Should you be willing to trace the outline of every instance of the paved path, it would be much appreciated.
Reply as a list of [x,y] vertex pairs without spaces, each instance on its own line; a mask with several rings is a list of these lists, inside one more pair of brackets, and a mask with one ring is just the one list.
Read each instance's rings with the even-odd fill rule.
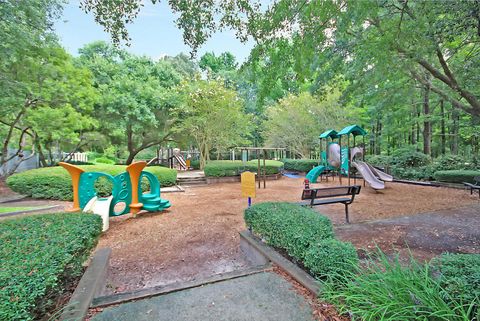
[[92,321],[128,321],[132,320],[141,321],[154,320],[177,321],[195,320],[210,321],[261,321],[294,321],[314,320],[311,308],[305,299],[293,290],[291,284],[273,272],[263,272],[256,274],[177,292],[124,304],[106,309],[94,317]]

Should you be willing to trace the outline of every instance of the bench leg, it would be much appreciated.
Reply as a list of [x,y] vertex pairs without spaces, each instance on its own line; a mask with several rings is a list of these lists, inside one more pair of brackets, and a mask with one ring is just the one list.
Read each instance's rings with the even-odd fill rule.
[[348,204],[345,204],[345,208],[346,222],[348,224],[350,224],[349,219]]

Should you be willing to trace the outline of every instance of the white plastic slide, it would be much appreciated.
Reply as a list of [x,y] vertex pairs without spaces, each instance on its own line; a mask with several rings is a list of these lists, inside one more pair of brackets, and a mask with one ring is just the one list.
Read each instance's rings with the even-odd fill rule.
[[393,181],[393,176],[390,175],[382,171],[367,163],[366,163],[372,172],[376,176],[382,180],[382,181],[391,182]]
[[103,232],[109,229],[109,218],[110,206],[114,196],[110,196],[106,198],[99,198],[95,196],[87,203],[83,210],[83,212],[89,212],[95,214],[97,214],[101,216],[103,222],[103,226],[102,230]]
[[174,156],[177,161],[181,166],[182,167],[186,170],[188,169],[186,163],[186,162],[183,157],[182,155],[174,155]]
[[357,168],[357,169],[365,180],[367,181],[372,188],[376,190],[380,190],[385,188],[385,186],[384,182],[380,180],[375,176],[366,163],[359,161],[355,161],[357,162],[352,162],[352,165]]

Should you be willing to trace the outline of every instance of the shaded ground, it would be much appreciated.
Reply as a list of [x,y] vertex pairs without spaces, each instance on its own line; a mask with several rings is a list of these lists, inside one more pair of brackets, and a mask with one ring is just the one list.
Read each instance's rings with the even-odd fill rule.
[[312,310],[308,301],[302,296],[297,294],[290,283],[274,273],[265,272],[208,285],[124,304],[106,309],[91,319],[96,321],[109,320],[124,321],[135,320],[141,321],[154,320],[167,320],[171,321],[190,320],[233,320],[237,321],[258,320],[286,321],[297,320],[314,320]]
[[429,213],[381,220],[364,223],[338,226],[335,230],[336,234],[340,239],[352,242],[356,247],[373,250],[377,246],[387,253],[391,253],[398,249],[407,258],[409,250],[418,259],[428,260],[435,256],[445,252],[480,253],[480,203],[475,205],[453,209],[447,209]]
[[[245,199],[240,196],[240,183],[225,183],[189,188],[183,193],[162,194],[173,204],[171,209],[162,213],[153,214],[147,213],[134,218],[127,216],[111,219],[109,231],[103,235],[98,247],[112,247],[109,276],[107,284],[109,293],[119,292],[205,277],[218,273],[240,269],[249,266],[240,251],[238,232],[244,229],[243,212],[247,204]],[[353,223],[389,218],[444,209],[451,209],[470,204],[478,204],[478,197],[469,195],[466,191],[443,188],[436,188],[390,183],[387,189],[381,192],[376,192],[367,187],[363,189],[351,207],[350,216]],[[264,201],[299,201],[303,186],[302,179],[284,178],[278,181],[267,182],[267,189],[259,189],[254,203]],[[316,208],[330,217],[337,226],[344,226],[344,207],[340,203]],[[358,237],[367,241],[371,240],[371,235],[359,233]],[[329,182],[332,186],[339,182]]]

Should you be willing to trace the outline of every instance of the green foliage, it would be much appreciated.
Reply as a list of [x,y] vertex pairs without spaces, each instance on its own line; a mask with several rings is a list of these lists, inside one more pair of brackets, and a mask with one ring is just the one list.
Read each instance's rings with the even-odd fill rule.
[[453,304],[457,302],[464,304],[473,306],[472,317],[476,313],[480,313],[480,254],[454,254],[446,253],[433,260],[433,264],[434,276],[439,280],[440,284],[447,294],[446,298]]
[[441,156],[434,160],[433,164],[434,168],[434,171],[452,170],[456,170],[467,169],[468,165],[466,163],[464,158],[458,155],[454,155],[450,154],[449,155],[445,155]]
[[95,163],[103,164],[114,165],[115,163],[115,161],[111,159],[104,157],[100,157],[95,159]]
[[283,159],[281,160],[284,164],[284,169],[293,171],[306,172],[310,171],[313,167],[318,166],[319,162],[318,160],[308,159]]
[[0,320],[28,320],[39,319],[54,302],[51,298],[55,298],[62,292],[65,282],[72,278],[80,275],[82,271],[82,264],[86,259],[95,245],[102,229],[102,221],[100,216],[81,213],[59,213],[55,214],[38,215],[17,219],[4,220],[0,226],[0,256],[2,260],[2,266],[0,270]]
[[[35,198],[65,200],[72,200],[73,196],[70,176],[66,170],[58,166],[56,167],[43,168],[30,170],[10,176],[7,180],[8,186],[13,190],[23,195]],[[176,170],[156,166],[154,167],[148,167],[144,170],[151,172],[159,179],[161,186],[173,186],[176,182]],[[80,167],[87,171],[103,172],[114,176],[125,171],[126,166],[116,165],[87,165]],[[107,180],[97,180],[96,185],[98,193],[102,195],[111,195],[111,183]]]
[[394,151],[392,155],[392,164],[398,167],[409,168],[414,167],[418,167],[428,165],[431,161],[429,156],[415,150],[411,148],[402,148]]
[[191,160],[190,165],[192,168],[196,170],[200,169],[200,160]]
[[310,247],[306,253],[303,263],[305,267],[309,270],[311,274],[319,278],[327,276],[331,278],[336,278],[340,275],[350,275],[353,267],[357,266],[359,262],[356,249],[351,243],[343,242],[333,239],[327,239],[310,246]]
[[432,270],[428,264],[421,265],[412,259],[409,266],[403,266],[397,257],[392,260],[383,253],[379,253],[378,258],[369,259],[364,269],[358,269],[337,278],[327,280],[324,285],[321,297],[335,305],[340,313],[349,313],[354,320],[394,320],[399,321],[424,320],[465,321],[469,320],[469,306],[464,306],[455,301],[451,301],[439,282],[430,276]]
[[391,168],[391,172],[394,177],[403,179],[412,180],[433,180],[434,176],[434,168],[430,165],[418,167],[404,167],[393,165]]
[[244,218],[247,226],[251,229],[253,233],[265,240],[270,245],[280,248],[285,249],[289,255],[299,260],[303,261],[310,247],[322,240],[329,239],[334,237],[332,224],[328,218],[308,208],[289,203],[283,203],[267,202],[253,205],[245,210]]
[[365,158],[366,161],[371,164],[375,166],[384,167],[389,166],[393,163],[393,159],[392,156],[382,155],[366,155]]
[[[206,165],[204,169],[205,175],[209,177],[219,177],[236,176],[240,175],[242,171],[247,171],[258,172],[258,160],[252,160],[248,162],[244,165],[242,161],[232,161],[224,160],[222,161],[209,161]],[[283,168],[283,163],[279,161],[270,160],[266,160],[265,166],[266,174],[268,175],[280,173]],[[261,171],[263,171],[263,160],[261,160]]]
[[259,203],[245,210],[245,222],[252,232],[263,239],[268,244],[286,251],[289,256],[302,263],[315,277],[320,278],[336,277],[338,275],[343,275],[359,262],[355,248],[349,243],[345,243],[335,240],[332,225],[329,219],[308,208],[289,203]]
[[435,179],[442,182],[461,183],[465,182],[474,183],[474,177],[476,176],[480,176],[480,171],[470,170],[448,170],[444,171],[438,171],[434,173],[434,175]]
[[265,129],[264,135],[267,145],[275,147],[289,148],[303,158],[308,158],[311,150],[318,145],[318,136],[321,128],[332,128],[339,127],[346,123],[346,112],[341,106],[339,101],[341,92],[337,89],[329,91],[323,99],[313,96],[309,93],[302,93],[298,95],[290,95],[282,99],[276,104],[269,107],[266,111],[267,119],[264,124]]

